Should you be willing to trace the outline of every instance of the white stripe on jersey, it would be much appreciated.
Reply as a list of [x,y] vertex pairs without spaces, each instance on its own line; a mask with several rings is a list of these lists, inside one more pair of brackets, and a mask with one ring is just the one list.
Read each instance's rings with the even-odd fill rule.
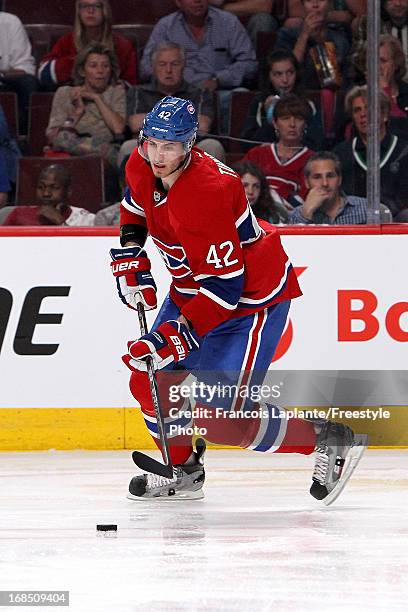
[[221,278],[224,279],[228,279],[236,277],[242,275],[244,272],[244,267],[242,267],[242,268],[235,272],[228,273],[219,275],[209,274],[203,274],[197,275],[193,277],[196,281],[212,277],[215,279]]
[[127,210],[144,218],[146,218],[146,216],[142,207],[140,207],[131,197],[131,203],[130,203],[125,199],[127,198],[123,198],[121,202],[122,206],[127,209]]
[[227,310],[235,310],[237,304],[230,304],[211,292],[206,289],[202,287],[201,287],[199,291],[201,293],[205,295],[213,301],[217,303]]
[[290,265],[290,261],[288,259],[285,264],[285,269],[282,277],[278,285],[270,294],[259,299],[244,298],[240,298],[239,303],[252,304],[256,305],[268,301],[274,297],[281,290],[287,279],[288,271]]

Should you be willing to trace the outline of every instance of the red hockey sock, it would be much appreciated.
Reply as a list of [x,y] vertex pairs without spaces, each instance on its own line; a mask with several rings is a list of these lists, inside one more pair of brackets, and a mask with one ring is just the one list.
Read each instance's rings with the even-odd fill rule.
[[[157,447],[162,450],[160,442],[157,436],[157,423],[154,410],[147,373],[143,372],[133,372],[130,381],[130,389],[133,396],[141,406],[142,412],[144,416],[147,428]],[[160,404],[164,418],[168,417],[170,408],[181,408],[183,400],[176,402],[169,403],[169,386],[178,384],[188,375],[184,372],[172,372],[165,375],[157,375],[158,391]],[[191,435],[183,434],[168,437],[170,457],[173,464],[177,465],[185,463],[193,451]]]

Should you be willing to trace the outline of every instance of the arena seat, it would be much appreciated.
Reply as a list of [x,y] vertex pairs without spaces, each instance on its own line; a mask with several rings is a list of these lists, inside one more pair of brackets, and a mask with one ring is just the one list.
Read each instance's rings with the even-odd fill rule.
[[142,55],[145,46],[149,38],[154,26],[151,24],[144,24],[140,23],[130,24],[126,23],[124,24],[118,24],[113,26],[113,31],[116,33],[121,35],[130,40],[133,44],[135,48],[138,58],[140,59]]
[[39,174],[43,168],[52,164],[62,164],[68,168],[72,176],[71,193],[69,199],[69,205],[82,207],[92,212],[97,212],[105,201],[104,174],[103,162],[100,156],[89,155],[87,156],[64,158],[24,157],[19,160],[16,190],[16,205],[33,205],[36,201],[36,187]]
[[273,16],[278,20],[280,24],[283,24],[288,15],[288,13],[287,0],[274,0],[273,9]]
[[149,24],[154,25],[162,17],[177,10],[177,8],[173,0],[116,0],[111,3],[114,24]]
[[8,205],[1,208],[0,209],[0,225],[4,225],[4,223],[6,219],[9,215],[15,208],[15,206],[10,206]]
[[[251,103],[257,92],[253,91],[233,91],[231,98],[229,129],[229,135],[234,137],[239,138]],[[234,141],[228,141],[228,153],[233,154],[244,154],[240,142]]]
[[3,11],[17,15],[24,24],[42,24],[47,23],[72,25],[74,21],[75,9],[75,0],[53,0],[53,2],[43,2],[24,0],[3,0]]
[[46,134],[46,129],[48,125],[52,105],[53,93],[39,92],[31,94],[29,110],[28,129],[28,149],[31,156],[40,156],[43,154],[43,150],[47,143]]
[[15,138],[18,137],[18,112],[17,97],[16,93],[12,92],[0,92],[0,103],[3,109],[8,125],[11,136]]

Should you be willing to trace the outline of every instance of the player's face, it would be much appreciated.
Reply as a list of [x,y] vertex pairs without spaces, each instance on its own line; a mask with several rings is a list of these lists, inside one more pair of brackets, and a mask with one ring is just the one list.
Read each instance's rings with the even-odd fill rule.
[[148,138],[143,145],[143,154],[150,162],[154,175],[159,178],[164,178],[175,171],[183,160],[185,156],[185,151],[181,142],[164,141],[152,138]]
[[98,27],[102,25],[104,20],[104,16],[103,5],[102,1],[94,0],[80,0],[78,4],[79,15],[81,23],[86,27]]
[[324,191],[327,195],[326,202],[331,202],[335,200],[339,193],[342,179],[337,173],[334,161],[330,160],[319,160],[312,162],[310,168],[310,174],[306,179],[307,189],[318,188]]
[[43,205],[49,205],[56,206],[59,204],[64,203],[67,195],[63,185],[57,178],[54,173],[51,172],[46,175],[38,182],[36,192],[38,202]]
[[293,90],[296,79],[296,70],[291,60],[287,59],[273,63],[269,72],[269,77],[274,89],[282,95],[289,93]]
[[85,84],[91,89],[96,92],[103,92],[108,86],[111,76],[111,64],[108,56],[94,53],[91,53],[86,60],[83,71],[83,75],[85,80]]
[[279,116],[274,122],[275,129],[278,129],[279,139],[283,144],[287,144],[293,146],[300,146],[302,142],[305,126],[305,120],[303,117],[296,115]]
[[179,9],[188,17],[202,17],[206,15],[208,8],[209,0],[176,0],[176,4]]
[[255,176],[249,173],[246,173],[242,175],[241,179],[248,201],[251,206],[255,205],[260,195],[261,185],[259,179]]
[[385,4],[385,8],[388,13],[391,17],[397,21],[401,20],[408,15],[408,0],[388,0]]
[[184,68],[184,63],[180,51],[177,49],[165,49],[157,54],[153,66],[153,70],[159,86],[163,88],[164,92],[173,91],[176,89],[181,82]]

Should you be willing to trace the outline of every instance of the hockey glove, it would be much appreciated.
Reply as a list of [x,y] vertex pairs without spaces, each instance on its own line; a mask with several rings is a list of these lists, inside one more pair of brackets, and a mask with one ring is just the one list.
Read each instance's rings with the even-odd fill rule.
[[170,320],[160,325],[156,331],[146,334],[136,341],[132,341],[128,342],[128,354],[122,357],[123,361],[131,371],[147,371],[146,359],[149,355],[153,358],[155,369],[159,370],[166,367],[173,362],[178,362],[184,359],[193,351],[199,349],[199,344],[193,336],[186,325],[176,320]]
[[146,310],[150,310],[157,307],[156,285],[150,271],[151,265],[146,253],[141,247],[126,247],[118,249],[111,249],[110,254],[112,258],[111,266],[112,272],[116,279],[117,287],[119,296],[123,303],[135,310],[138,301],[142,302]]

